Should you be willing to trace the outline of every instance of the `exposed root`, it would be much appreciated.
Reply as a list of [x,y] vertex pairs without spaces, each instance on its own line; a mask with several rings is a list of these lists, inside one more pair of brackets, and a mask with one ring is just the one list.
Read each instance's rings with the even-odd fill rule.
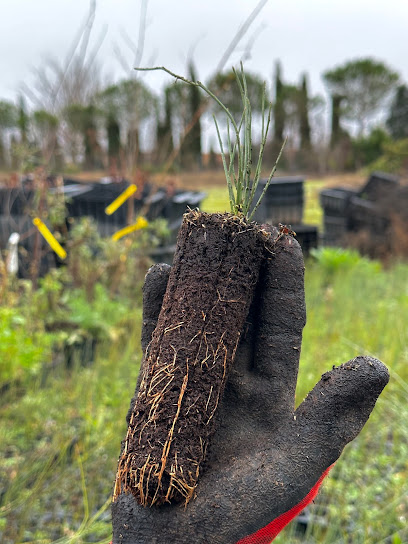
[[[200,244],[201,259],[208,259],[208,266],[197,260],[199,273],[180,250],[178,262],[176,256],[159,320],[143,364],[143,373],[137,398],[132,411],[118,466],[114,490],[114,501],[122,493],[132,493],[141,505],[150,506],[175,501],[188,503],[194,495],[202,464],[206,455],[209,441],[214,429],[214,422],[229,370],[233,362],[259,272],[260,261],[264,243],[263,239],[256,242],[259,253],[248,260],[248,248],[254,247],[252,236],[240,237],[235,245],[239,253],[238,259],[231,247],[236,233],[243,234],[253,229],[243,218],[226,215],[209,215],[190,210],[184,217],[184,242],[188,251]],[[205,252],[212,243],[217,250],[213,263]],[[208,233],[205,241],[201,229]],[[191,290],[185,288],[185,277]],[[203,288],[202,277],[207,282]],[[214,231],[214,221],[218,223]]]

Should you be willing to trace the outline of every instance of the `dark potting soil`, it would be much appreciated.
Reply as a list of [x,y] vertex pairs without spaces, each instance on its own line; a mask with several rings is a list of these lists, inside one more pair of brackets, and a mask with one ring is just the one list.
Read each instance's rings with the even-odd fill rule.
[[265,241],[270,235],[256,225],[229,214],[209,214],[193,211],[185,215],[178,237],[176,252],[158,322],[144,360],[139,390],[131,415],[119,463],[115,487],[114,499],[122,492],[133,494],[138,502],[146,506],[172,501],[189,501],[194,493],[214,425],[215,415],[245,322],[254,293],[265,250]]

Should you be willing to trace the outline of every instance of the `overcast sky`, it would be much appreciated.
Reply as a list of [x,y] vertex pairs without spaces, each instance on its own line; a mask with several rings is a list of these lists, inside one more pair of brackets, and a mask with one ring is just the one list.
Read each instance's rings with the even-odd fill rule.
[[[368,56],[384,61],[401,75],[403,81],[408,82],[408,0],[269,0],[226,65],[227,68],[239,62],[244,50],[248,50],[248,43],[252,43],[251,56],[245,63],[246,70],[260,73],[270,84],[275,61],[279,59],[282,63],[284,80],[289,83],[297,83],[303,71],[308,73],[310,93],[325,94],[321,78],[323,71],[351,59]],[[147,22],[145,30],[143,65],[163,65],[182,74],[186,74],[186,60],[192,55],[197,68],[199,78],[204,81],[213,72],[229,44],[241,25],[258,4],[258,0],[206,0],[202,2],[191,0],[149,0],[147,4]],[[83,0],[0,0],[1,9],[0,28],[0,98],[15,99],[22,81],[30,85],[32,70],[48,57],[65,58],[89,12],[89,1]],[[96,15],[91,36],[90,49],[104,36],[99,54],[104,80],[110,82],[129,76],[134,60],[134,54],[127,44],[126,35],[136,44],[138,39],[142,0],[96,0]],[[149,86],[158,89],[171,79],[163,74],[149,73],[142,76]],[[126,70],[118,60],[115,48],[119,49],[130,69]]]

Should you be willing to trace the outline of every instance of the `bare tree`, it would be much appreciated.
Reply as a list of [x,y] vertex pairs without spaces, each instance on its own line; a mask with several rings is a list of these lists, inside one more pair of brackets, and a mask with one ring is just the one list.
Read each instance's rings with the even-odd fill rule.
[[47,57],[34,71],[34,79],[31,85],[24,84],[22,88],[35,105],[52,113],[57,114],[70,104],[88,104],[93,95],[99,90],[101,78],[101,67],[97,59],[98,52],[106,34],[107,27],[105,26],[92,49],[90,47],[90,40],[95,17],[96,1],[90,0],[89,12],[84,23],[80,27],[76,35],[65,59],[61,60],[54,57]]
[[[70,149],[71,158],[78,154],[75,150],[79,145],[80,140],[74,130],[72,123],[67,122],[67,117],[63,114],[73,105],[85,107],[89,106],[94,95],[100,89],[101,75],[101,66],[97,59],[97,55],[106,33],[107,27],[103,28],[94,45],[90,46],[96,10],[96,0],[90,0],[88,13],[83,23],[78,30],[65,58],[61,60],[52,56],[47,58],[37,67],[33,69],[33,79],[30,85],[26,83],[22,85],[22,91],[30,99],[37,111],[44,111],[60,119],[59,132],[63,147]],[[53,133],[48,136],[53,139]],[[55,145],[59,140],[55,138]]]

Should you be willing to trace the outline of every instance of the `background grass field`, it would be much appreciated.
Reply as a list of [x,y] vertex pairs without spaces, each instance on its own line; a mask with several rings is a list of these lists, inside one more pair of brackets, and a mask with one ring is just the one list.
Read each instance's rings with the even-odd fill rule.
[[[109,504],[120,444],[125,432],[125,417],[136,381],[141,355],[139,344],[141,321],[140,297],[113,297],[108,304],[106,292],[98,288],[94,301],[83,310],[91,320],[98,320],[108,311],[111,317],[102,340],[98,344],[94,365],[82,366],[77,358],[68,370],[62,365],[49,367],[55,356],[50,344],[52,338],[37,328],[34,336],[32,324],[40,314],[37,300],[31,295],[23,306],[19,305],[21,289],[0,308],[0,353],[5,355],[8,346],[16,346],[10,375],[17,379],[3,381],[0,405],[0,542],[6,544],[23,542],[50,543],[110,542],[111,533]],[[399,544],[408,542],[408,494],[407,490],[408,466],[408,332],[408,263],[397,263],[387,269],[352,252],[323,248],[306,261],[306,292],[308,319],[304,334],[297,397],[299,403],[326,370],[359,354],[370,354],[384,361],[390,369],[391,379],[363,432],[344,452],[308,513],[309,522],[303,535],[294,523],[275,539],[276,543],[375,544]],[[319,224],[321,215],[317,200],[318,191],[328,180],[306,183],[306,222]],[[227,204],[225,189],[208,184],[208,197],[203,206],[207,211],[224,210]]]

